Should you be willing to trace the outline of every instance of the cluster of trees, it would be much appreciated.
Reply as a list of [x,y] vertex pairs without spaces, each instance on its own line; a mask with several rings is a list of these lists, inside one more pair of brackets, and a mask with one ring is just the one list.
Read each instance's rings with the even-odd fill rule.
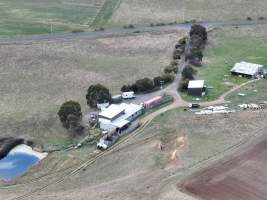
[[[79,103],[71,100],[66,102],[62,104],[57,114],[58,114],[60,120],[62,124],[62,126],[72,133],[77,134],[81,133],[83,131],[84,127],[82,124],[82,114],[81,107]],[[111,95],[109,89],[104,86],[100,84],[96,84],[98,85],[92,85],[88,88],[86,96],[86,98],[88,106],[93,107],[91,108],[96,108],[98,103],[112,102],[111,101]]]
[[203,57],[203,51],[207,42],[207,32],[206,28],[200,25],[196,24],[194,25],[193,25],[190,31],[189,48],[188,52],[186,52],[186,60],[189,60],[189,63],[195,66],[201,66]]
[[163,75],[152,78],[154,79],[146,78],[140,79],[135,82],[134,84],[130,85],[130,84],[122,86],[121,91],[124,92],[133,91],[137,93],[147,93],[151,92],[155,90],[159,87],[169,83],[173,82],[175,75],[172,73],[164,73]]
[[181,58],[182,54],[184,54],[186,45],[186,38],[183,38],[179,40],[175,46],[172,57],[172,61],[171,61],[170,65],[169,65],[164,69],[164,73],[172,73],[177,74],[179,69],[178,70],[179,61]]
[[193,66],[201,66],[202,64],[203,54],[202,50],[203,51],[207,42],[207,33],[206,28],[200,25],[196,24],[191,27],[191,29],[189,35],[190,35],[189,42],[189,47],[185,53],[185,59],[189,61],[189,65],[188,65],[183,69],[182,74],[182,79],[180,82],[178,89],[182,92],[187,91],[189,81],[194,79],[194,76],[197,72],[194,68]]

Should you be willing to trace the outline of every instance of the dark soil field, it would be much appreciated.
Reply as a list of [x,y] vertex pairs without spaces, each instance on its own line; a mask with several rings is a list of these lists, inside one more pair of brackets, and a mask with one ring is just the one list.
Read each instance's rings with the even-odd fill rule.
[[187,180],[181,185],[186,191],[194,196],[199,197],[205,200],[267,200],[267,172],[266,168],[267,164],[267,140],[266,138],[255,145],[250,149],[245,152],[233,157],[222,163],[218,163],[208,168],[201,172],[196,174]]

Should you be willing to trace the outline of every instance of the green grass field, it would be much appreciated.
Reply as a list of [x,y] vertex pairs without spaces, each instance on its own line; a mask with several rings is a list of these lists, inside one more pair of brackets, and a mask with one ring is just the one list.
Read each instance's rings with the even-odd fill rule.
[[[265,101],[267,101],[267,80],[262,80],[254,83],[251,83],[230,94],[227,97],[226,95],[226,100],[231,102],[232,105],[237,106],[238,104],[249,103],[259,103]],[[236,95],[239,93],[243,93],[246,95],[244,96],[240,96]]]
[[15,35],[40,34],[51,33],[51,24],[53,33],[68,32],[75,30],[89,30],[94,28],[94,27],[103,25],[113,12],[113,11],[119,0],[64,0],[65,1],[57,0],[7,0],[2,0],[0,3],[0,35],[6,35],[10,36]]
[[[205,54],[204,63],[202,67],[198,69],[197,79],[204,79],[207,86],[214,87],[208,90],[208,95],[202,98],[202,100],[214,100],[234,86],[245,82],[250,79],[244,78],[240,78],[236,76],[231,76],[230,70],[236,62],[245,61],[254,63],[263,64],[267,70],[267,59],[266,55],[267,47],[267,40],[266,36],[267,30],[267,26],[256,26],[252,27],[248,27],[234,28],[229,28],[219,29],[215,30],[209,34],[209,41],[206,49],[204,53]],[[196,98],[187,96],[186,94],[182,94],[183,98],[187,100],[192,100]]]

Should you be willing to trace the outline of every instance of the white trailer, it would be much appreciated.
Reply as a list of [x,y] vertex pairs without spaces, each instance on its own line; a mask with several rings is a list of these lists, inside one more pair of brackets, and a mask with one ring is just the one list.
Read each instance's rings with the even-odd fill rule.
[[137,96],[135,96],[133,91],[128,91],[130,92],[123,92],[122,94],[122,98],[125,99],[132,99],[136,97]]

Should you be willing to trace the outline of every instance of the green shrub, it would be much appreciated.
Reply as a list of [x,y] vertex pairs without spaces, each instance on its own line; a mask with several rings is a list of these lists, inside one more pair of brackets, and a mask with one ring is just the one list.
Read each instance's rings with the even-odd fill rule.
[[182,45],[186,45],[186,38],[184,37],[178,40],[178,44]]
[[180,92],[184,92],[188,90],[188,87],[189,79],[184,79],[180,81],[178,89]]
[[71,33],[77,33],[84,32],[84,30],[80,29],[75,29],[71,31],[73,32]]
[[174,81],[175,77],[175,74],[173,73],[167,73],[169,74],[166,73],[161,76],[162,80],[166,83],[170,83]]
[[175,49],[173,52],[173,59],[176,60],[181,59],[181,54],[183,53],[181,49]]
[[132,91],[132,86],[130,85],[123,85],[121,89],[121,92],[127,92]]
[[170,66],[174,67],[178,66],[179,62],[178,64],[178,61],[174,60],[172,62],[171,60]]
[[182,74],[183,79],[187,79],[192,80],[194,79],[194,75],[196,74],[196,70],[190,65],[187,66],[183,69]]
[[154,82],[154,86],[157,87],[159,87],[165,84],[167,84],[173,82],[173,81],[175,78],[175,74],[171,73],[165,73],[161,76],[154,77],[153,82]]
[[175,66],[171,65],[164,68],[164,73],[168,73],[166,74],[170,73],[174,73],[177,74],[179,70],[178,67],[179,66]]
[[151,92],[154,88],[154,84],[152,80],[148,78],[145,78],[137,80],[135,84],[136,86],[137,92]]

